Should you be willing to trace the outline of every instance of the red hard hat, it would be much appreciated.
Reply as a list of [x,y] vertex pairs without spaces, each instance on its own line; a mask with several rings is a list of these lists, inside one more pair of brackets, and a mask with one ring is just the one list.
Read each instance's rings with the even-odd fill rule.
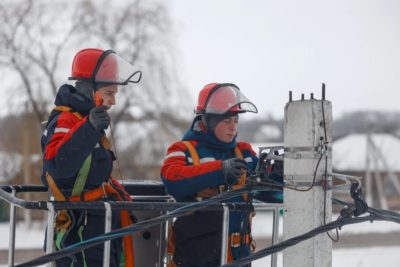
[[254,104],[249,101],[240,91],[236,85],[228,83],[212,83],[207,85],[199,92],[198,103],[196,109],[196,114],[223,114],[229,111],[232,112],[236,112],[240,113],[245,112],[252,112],[257,113],[257,109]]
[[[70,80],[80,80],[102,84],[111,84],[126,85],[129,83],[136,83],[140,81],[141,77],[141,72],[136,70],[133,66],[122,58],[117,55],[115,51],[111,50],[105,50],[94,48],[80,50],[75,56],[72,65],[72,70]],[[134,80],[136,73],[139,76]]]
[[75,55],[72,65],[71,77],[69,78],[72,80],[84,80],[93,78],[93,72],[95,69],[100,58],[104,54],[104,50],[99,49],[95,48],[88,48],[80,51]]
[[210,83],[203,87],[203,88],[199,93],[198,99],[198,103],[196,109],[196,113],[203,113],[205,109],[206,102],[210,93],[210,91],[219,83]]

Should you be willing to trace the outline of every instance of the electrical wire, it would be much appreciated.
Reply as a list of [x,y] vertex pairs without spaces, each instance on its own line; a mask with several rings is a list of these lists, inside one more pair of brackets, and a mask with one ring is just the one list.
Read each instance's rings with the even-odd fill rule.
[[354,224],[370,221],[379,220],[386,220],[385,217],[378,214],[371,215],[363,217],[340,218],[327,224],[323,225],[308,232],[302,235],[300,235],[284,241],[280,243],[258,251],[244,258],[240,259],[228,264],[223,265],[222,267],[240,267],[245,265],[251,263],[251,262],[278,252],[295,245],[301,242],[314,237],[315,236],[322,233],[327,232],[336,228],[340,228],[345,225]]
[[146,229],[152,226],[161,224],[173,218],[190,214],[194,211],[201,209],[216,203],[233,198],[246,192],[262,190],[267,190],[267,188],[261,188],[256,189],[246,187],[233,191],[225,192],[208,199],[199,202],[195,202],[176,209],[167,214],[148,220],[136,223],[133,225],[122,228],[106,233],[94,238],[86,240],[64,248],[63,249],[37,258],[14,266],[19,267],[28,267],[41,265],[68,256],[75,254],[83,250],[103,243],[106,241],[121,237],[125,235]]

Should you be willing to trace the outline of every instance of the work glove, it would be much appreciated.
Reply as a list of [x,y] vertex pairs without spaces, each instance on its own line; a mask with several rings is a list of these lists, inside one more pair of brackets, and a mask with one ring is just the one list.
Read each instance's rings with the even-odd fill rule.
[[243,173],[244,172],[248,170],[246,162],[242,159],[238,158],[232,158],[222,161],[222,169],[224,177],[225,182],[227,185],[231,185],[235,184]]
[[89,122],[96,131],[100,132],[108,128],[108,127],[110,123],[110,118],[107,112],[108,107],[104,106],[97,106],[99,107],[95,107],[90,110],[89,118]]

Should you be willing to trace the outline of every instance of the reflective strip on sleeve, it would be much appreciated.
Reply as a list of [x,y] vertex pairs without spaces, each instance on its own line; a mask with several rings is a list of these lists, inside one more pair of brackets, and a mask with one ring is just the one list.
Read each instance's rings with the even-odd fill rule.
[[60,133],[58,132],[67,133],[71,130],[67,128],[55,128],[54,134],[55,133]]
[[164,159],[166,159],[172,157],[182,156],[184,157],[186,156],[184,152],[180,151],[174,151],[176,152],[172,152],[166,155]]
[[243,159],[247,162],[253,162],[253,159],[251,157],[247,157]]
[[217,160],[213,157],[205,157],[200,159],[200,163],[211,162]]

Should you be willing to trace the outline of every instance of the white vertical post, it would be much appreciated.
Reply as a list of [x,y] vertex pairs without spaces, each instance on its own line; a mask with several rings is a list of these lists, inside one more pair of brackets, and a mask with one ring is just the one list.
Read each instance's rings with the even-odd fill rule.
[[371,144],[372,140],[371,139],[371,133],[369,132],[367,133],[366,144],[366,163],[365,182],[365,189],[366,187],[365,198],[366,202],[369,206],[373,206],[372,186],[371,166],[371,152],[372,154]]
[[[108,202],[104,202],[105,210],[105,231],[103,232],[107,233],[111,231],[112,225],[111,227],[112,221],[112,211],[111,206]],[[110,257],[111,241],[106,241],[104,244],[103,264],[103,267],[109,267],[110,265]]]
[[[46,242],[46,254],[52,253],[55,249],[54,248],[54,229],[55,211],[54,206],[52,202],[48,201],[47,203],[48,213],[47,223]],[[55,266],[55,262],[51,262],[46,265],[48,267],[50,267]]]
[[[284,138],[285,155],[284,164],[284,174],[286,181],[299,189],[307,189],[311,186],[315,172],[316,176],[315,185],[308,192],[300,192],[284,188],[284,205],[283,236],[285,240],[305,233],[324,224],[324,189],[322,185],[325,179],[325,164],[327,164],[327,174],[333,173],[331,163],[332,157],[331,145],[332,141],[331,133],[332,125],[332,106],[329,101],[323,100],[324,111],[322,107],[322,100],[309,99],[311,100],[290,101],[285,107]],[[321,234],[313,238],[300,243],[283,251],[283,267],[295,267],[330,267],[332,263],[332,242],[326,234]],[[326,191],[326,207],[325,216],[326,222],[330,222],[332,209],[331,200],[331,191]],[[321,156],[321,143],[325,144],[326,138],[328,143],[326,152],[318,163]]]
[[221,240],[222,244],[221,245],[221,257],[220,261],[221,265],[223,265],[227,263],[228,248],[229,250],[230,248],[228,244],[229,237],[228,239],[229,233],[229,208],[227,205],[227,204],[222,203],[223,209],[222,231]]
[[[11,203],[10,204],[10,221],[9,228],[10,226],[9,233],[10,233],[9,238],[9,243],[8,262],[9,266],[14,266],[15,254],[15,234],[17,217],[16,210],[16,206]],[[14,187],[10,187],[12,188],[12,192],[11,193],[14,198],[16,195],[16,190]]]

